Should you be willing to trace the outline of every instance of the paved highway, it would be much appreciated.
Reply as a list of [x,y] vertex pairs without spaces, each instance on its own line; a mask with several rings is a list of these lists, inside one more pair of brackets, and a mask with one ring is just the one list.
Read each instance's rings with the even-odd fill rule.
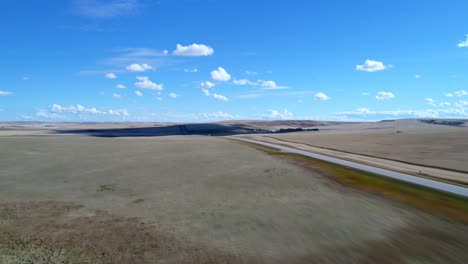
[[465,197],[468,197],[468,188],[447,183],[437,181],[402,173],[392,171],[362,164],[313,153],[279,145],[249,139],[227,136],[227,138],[249,142],[277,149],[284,152],[298,154],[321,160],[322,160],[349,167],[368,172],[403,181],[419,185],[437,190],[454,194]]

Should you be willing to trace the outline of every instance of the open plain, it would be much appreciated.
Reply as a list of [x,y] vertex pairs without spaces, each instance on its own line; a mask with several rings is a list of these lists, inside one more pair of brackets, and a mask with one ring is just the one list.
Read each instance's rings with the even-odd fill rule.
[[244,137],[290,146],[296,148],[359,162],[397,171],[450,181],[462,184],[468,184],[468,128],[463,121],[456,121],[440,120],[436,123],[430,122],[432,120],[413,120],[399,120],[370,123],[350,123],[326,126],[320,127],[320,132],[304,132],[280,134],[265,134],[249,135]]
[[465,224],[436,217],[397,203],[344,186],[320,174],[250,147],[219,137],[180,135],[173,136],[135,137],[111,137],[61,133],[57,135],[40,129],[35,135],[10,132],[0,138],[0,263],[283,263],[463,263],[468,257],[468,228]]

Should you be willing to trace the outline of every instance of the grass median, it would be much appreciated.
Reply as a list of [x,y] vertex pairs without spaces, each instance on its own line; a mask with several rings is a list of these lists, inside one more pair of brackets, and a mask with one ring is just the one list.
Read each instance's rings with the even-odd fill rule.
[[390,178],[383,176],[363,171],[297,154],[282,152],[276,149],[253,143],[236,140],[237,142],[263,151],[274,156],[281,157],[301,166],[319,173],[345,186],[349,187],[369,193],[411,206],[419,210],[438,216],[463,222],[468,225],[468,199],[458,196]]

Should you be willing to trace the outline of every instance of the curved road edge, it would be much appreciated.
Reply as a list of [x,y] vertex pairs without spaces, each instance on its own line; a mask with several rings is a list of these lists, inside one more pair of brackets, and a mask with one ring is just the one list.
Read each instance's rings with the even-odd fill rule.
[[226,136],[226,138],[248,142],[274,148],[284,152],[297,154],[317,159],[326,161],[340,165],[364,171],[395,179],[402,181],[411,183],[429,188],[440,191],[449,193],[468,198],[468,188],[428,179],[384,169],[349,161],[344,160],[301,150],[265,142],[230,136]]

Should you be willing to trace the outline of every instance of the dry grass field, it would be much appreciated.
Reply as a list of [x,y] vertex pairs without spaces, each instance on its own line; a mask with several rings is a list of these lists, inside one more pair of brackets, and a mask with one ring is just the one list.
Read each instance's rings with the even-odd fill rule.
[[468,172],[468,127],[456,127],[421,123],[416,120],[403,120],[392,122],[370,123],[332,126],[326,127],[319,133],[296,133],[267,135],[276,139],[307,144],[313,146],[382,158],[410,163],[459,171]]
[[0,263],[345,263],[464,263],[468,256],[468,227],[460,223],[441,219],[384,199],[348,188],[312,171],[250,147],[218,137],[190,136],[143,137],[118,137],[114,138],[73,135],[26,136],[0,136]]

